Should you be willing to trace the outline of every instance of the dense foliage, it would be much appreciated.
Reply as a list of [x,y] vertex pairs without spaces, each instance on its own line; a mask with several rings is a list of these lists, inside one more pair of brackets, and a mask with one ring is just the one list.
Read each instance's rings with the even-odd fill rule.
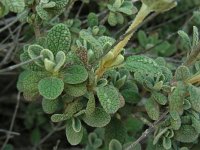
[[[15,59],[21,61],[13,69],[20,67],[20,72],[16,86],[19,92],[23,94],[24,99],[30,102],[25,109],[25,127],[31,130],[31,139],[34,146],[40,143],[41,126],[49,126],[48,118],[54,123],[64,127],[67,140],[61,139],[71,145],[80,147],[86,150],[187,150],[197,150],[199,145],[198,139],[200,132],[200,44],[198,27],[200,23],[199,0],[183,1],[167,0],[143,0],[139,2],[130,0],[84,0],[76,5],[76,0],[1,0],[0,5],[0,17],[4,18],[15,13],[20,21],[25,24],[23,46],[18,52]],[[176,17],[182,10],[186,11],[192,8],[192,15],[186,20],[182,20],[176,24],[165,25],[165,21]],[[2,73],[13,70],[8,67],[0,71]],[[37,114],[41,107],[46,114]],[[12,148],[12,145],[6,144],[3,149]],[[158,26],[161,21],[164,25]],[[147,23],[152,19],[152,24]],[[78,8],[75,12],[72,8]],[[136,32],[142,25],[142,29]],[[40,105],[36,105],[39,100]],[[47,129],[48,133],[52,129]],[[53,149],[49,145],[48,149]]]

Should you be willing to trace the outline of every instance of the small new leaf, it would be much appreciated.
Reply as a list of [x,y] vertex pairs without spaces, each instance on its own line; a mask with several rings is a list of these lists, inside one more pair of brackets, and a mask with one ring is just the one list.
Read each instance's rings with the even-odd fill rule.
[[68,142],[72,145],[77,145],[81,142],[83,135],[83,129],[81,126],[81,130],[78,132],[75,131],[72,126],[72,120],[68,120],[66,124],[66,135]]

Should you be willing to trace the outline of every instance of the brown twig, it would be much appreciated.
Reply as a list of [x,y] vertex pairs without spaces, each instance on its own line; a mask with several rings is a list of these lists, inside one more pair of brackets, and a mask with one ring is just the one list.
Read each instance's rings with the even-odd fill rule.
[[156,126],[167,116],[168,112],[167,110],[166,112],[165,112],[160,116],[158,120],[155,121],[152,125],[153,126],[151,126],[143,132],[143,134],[133,143],[128,147],[124,150],[129,150],[133,149],[136,145],[146,138],[147,136],[148,135],[154,131]]
[[6,139],[2,147],[1,146],[1,150],[4,150],[5,147],[9,141],[9,140],[11,136],[12,131],[14,126],[16,116],[18,111],[20,100],[21,93],[19,92],[17,96],[17,101],[13,115],[9,129],[9,132],[7,134]]

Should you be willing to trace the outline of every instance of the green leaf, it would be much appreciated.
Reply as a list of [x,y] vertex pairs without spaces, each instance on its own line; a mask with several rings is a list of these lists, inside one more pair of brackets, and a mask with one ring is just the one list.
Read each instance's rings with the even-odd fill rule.
[[169,108],[171,116],[173,117],[173,113],[175,112],[179,114],[180,115],[182,115],[183,111],[184,98],[185,92],[185,85],[183,83],[179,82],[178,85],[171,94],[170,96],[169,94]]
[[54,122],[59,122],[67,120],[70,118],[69,115],[65,114],[53,114],[51,117],[51,121]]
[[114,139],[112,139],[109,144],[109,150],[122,150],[122,146],[120,142],[118,140]]
[[178,33],[182,40],[184,44],[184,46],[186,49],[187,50],[191,50],[192,48],[192,44],[190,39],[187,33],[183,31],[179,30],[181,31],[178,31]]
[[198,134],[199,133],[200,135],[200,120],[195,118],[196,117],[191,117],[192,123],[192,127],[194,127]]
[[181,123],[181,119],[179,115],[176,115],[178,116],[174,119],[173,117],[170,117],[170,120],[171,126],[173,130],[177,130],[180,129],[182,121]]
[[50,114],[54,113],[57,109],[59,105],[59,100],[57,99],[51,100],[43,98],[42,103],[42,107],[45,113]]
[[196,48],[197,44],[198,46],[199,38],[199,32],[197,27],[195,26],[193,26],[193,41],[192,45],[193,49]]
[[44,60],[45,58],[51,60],[49,61],[54,61],[54,56],[52,52],[48,49],[42,49],[40,53],[41,56],[42,54]]
[[140,30],[138,33],[138,37],[137,35],[138,39],[138,40],[140,44],[144,49],[148,43],[148,39],[146,33],[144,31]]
[[124,22],[124,16],[120,13],[116,13],[116,17],[118,25],[119,24],[123,24]]
[[190,125],[182,125],[179,130],[175,131],[175,135],[174,137],[177,141],[185,143],[189,143],[193,142],[197,139],[199,134],[197,132],[194,127],[193,127]]
[[47,71],[52,72],[53,72],[53,70],[56,64],[52,61],[46,58],[44,60],[44,66]]
[[[36,57],[40,56],[40,54],[43,49],[44,48],[39,45],[35,44],[34,45],[30,45],[28,48],[28,54],[31,59],[35,59]],[[43,64],[41,60],[38,59],[38,60],[33,61],[39,66],[42,67]]]
[[114,26],[118,25],[117,24],[117,18],[115,13],[114,12],[110,12],[108,16],[108,21],[109,25]]
[[121,0],[115,0],[113,4],[113,7],[118,8],[116,9],[120,8],[121,4],[122,6],[123,1]]
[[164,137],[163,140],[163,147],[168,150],[169,149],[172,147],[172,143],[170,138],[166,137]]
[[31,143],[34,145],[40,144],[39,143],[41,139],[41,134],[39,129],[37,128],[35,128],[31,133]]
[[110,121],[111,119],[110,115],[105,112],[104,109],[100,108],[95,108],[95,110],[94,111],[90,113],[86,113],[82,118],[85,123],[92,127],[103,127],[107,125]]
[[95,149],[99,148],[99,147],[103,144],[102,139],[98,138],[96,133],[94,132],[92,133],[90,133],[88,137],[89,144]]
[[66,68],[64,75],[64,82],[70,84],[78,84],[83,82],[87,80],[88,76],[88,73],[84,66],[76,65],[71,65],[73,66],[68,66],[70,67]]
[[121,143],[124,144],[126,136],[127,136],[126,133],[126,129],[121,120],[120,120],[116,118],[112,118],[111,122],[105,127],[105,139],[106,145],[110,145],[109,144],[112,139],[116,139],[117,140]]
[[3,4],[7,6],[8,6],[9,10],[16,13],[19,13],[23,11],[25,7],[25,3],[24,0],[2,0]]
[[189,78],[191,75],[189,68],[185,66],[182,66],[178,67],[175,73],[176,80],[181,81],[183,81]]
[[157,92],[154,91],[154,93],[153,91],[151,96],[152,98],[153,99],[158,103],[161,105],[165,105],[167,102],[167,98],[164,94]]
[[70,96],[79,97],[83,95],[87,92],[87,88],[85,83],[80,83],[82,84],[70,85],[71,84],[66,85],[65,89],[66,93],[70,95]]
[[60,69],[64,64],[66,60],[66,56],[64,52],[63,51],[59,51],[56,55],[55,61],[56,65],[54,69],[55,72],[60,70]]
[[120,92],[124,98],[126,102],[126,103],[135,104],[139,102],[141,98],[138,92],[135,91],[131,89],[125,89]]
[[80,132],[77,132],[73,129],[72,124],[72,120],[68,120],[66,124],[66,135],[68,142],[72,145],[77,145],[81,142],[83,135],[83,128],[81,128]]
[[154,60],[150,58],[145,56],[141,56],[135,55],[136,56],[132,56],[128,57],[125,63],[125,68],[130,71],[132,72],[136,72],[141,71],[139,72],[155,73],[161,72],[161,71],[158,65]]
[[37,5],[36,7],[36,11],[39,16],[42,20],[48,20],[50,17],[48,13],[43,7],[42,5]]
[[135,7],[131,1],[124,1],[120,9],[118,10],[121,12],[122,12],[127,15],[131,15],[137,13],[138,12],[137,7]]
[[55,99],[59,96],[60,96],[63,91],[64,87],[64,84],[62,80],[58,78],[54,77],[48,77],[43,79],[39,82],[38,87],[39,91],[42,96],[47,99]]
[[9,10],[8,6],[4,5],[3,2],[0,2],[0,18],[1,18],[6,15],[9,11],[8,8]]
[[190,85],[189,88],[190,99],[189,100],[193,109],[198,112],[200,112],[200,88],[198,87],[196,87],[192,85]]
[[48,49],[52,51],[55,56],[59,51],[64,51],[65,53],[69,52],[70,48],[71,40],[71,34],[67,26],[63,24],[59,24],[55,25],[48,33],[47,36],[47,45]]
[[35,96],[39,95],[38,86],[39,81],[46,76],[48,76],[45,73],[41,72],[36,72],[28,70],[24,71],[19,75],[19,77],[17,83],[17,88],[20,92],[24,92],[23,93],[27,99],[27,100],[31,100],[34,99]]
[[88,20],[88,26],[91,27],[98,26],[99,23],[97,15],[94,13],[90,13],[87,18]]
[[168,130],[167,126],[166,128],[162,129],[164,128],[161,128],[157,131],[157,135],[155,136],[153,141],[153,145],[157,144],[158,142],[162,137]]
[[116,112],[117,112],[117,111],[120,107],[120,102],[119,93],[115,87],[110,85],[103,87],[98,87],[97,90],[97,95],[102,106],[105,110],[107,113],[112,114]]
[[82,128],[82,125],[80,119],[76,118],[72,118],[72,127],[75,132],[80,132]]
[[86,109],[86,113],[89,114],[95,111],[95,106],[96,102],[95,101],[95,97],[93,93],[94,92],[89,92],[88,95],[88,100]]
[[159,105],[152,99],[148,99],[145,104],[145,108],[149,117],[153,120],[158,120],[160,113]]

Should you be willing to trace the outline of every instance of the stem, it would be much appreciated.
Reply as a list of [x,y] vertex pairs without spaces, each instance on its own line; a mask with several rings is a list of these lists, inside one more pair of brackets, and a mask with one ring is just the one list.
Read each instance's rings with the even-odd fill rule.
[[[136,29],[143,21],[146,17],[151,12],[145,4],[142,4],[141,8],[140,9],[140,10],[136,16],[136,17],[132,23],[129,27],[127,31],[125,32],[127,33],[131,31],[136,31],[133,29]],[[114,49],[112,50],[115,57],[118,55],[127,44],[131,37],[133,36],[134,32],[132,32],[132,33],[128,35],[114,47]]]
[[34,30],[36,39],[40,37],[41,36],[40,29],[39,25],[36,23],[34,25]]
[[[114,47],[112,51],[114,55],[113,61],[114,59],[115,61],[115,59],[120,53],[127,44],[128,42],[135,32],[140,25],[149,14],[151,12],[145,4],[142,4],[142,5],[139,12],[138,13],[135,18],[131,25],[129,27],[125,34],[124,33],[125,37],[115,46]],[[107,69],[107,68],[101,65],[100,65],[98,69],[96,71],[97,78],[100,78],[104,73]]]
[[195,83],[200,82],[200,74],[199,73],[193,76],[187,80],[185,81],[188,83],[194,84]]

